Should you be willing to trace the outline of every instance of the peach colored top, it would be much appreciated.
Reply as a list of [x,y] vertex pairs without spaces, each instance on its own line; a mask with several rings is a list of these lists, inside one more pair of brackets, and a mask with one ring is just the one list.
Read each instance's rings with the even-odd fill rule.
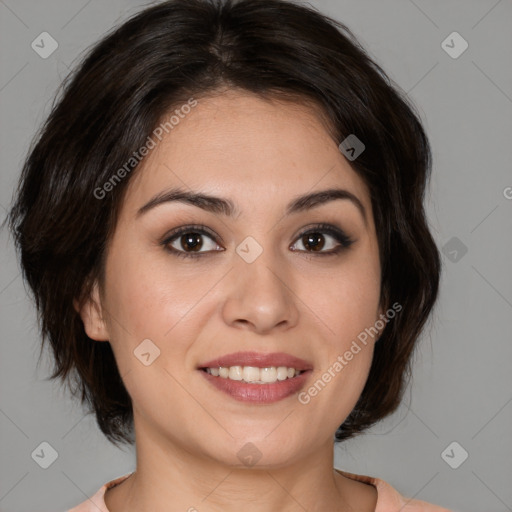
[[[375,512],[454,512],[454,511],[422,501],[416,500],[408,499],[399,494],[391,485],[380,479],[362,475],[358,475],[339,470],[335,470],[347,477],[372,485],[376,488],[378,497]],[[119,484],[133,473],[129,473],[113,480],[103,485],[93,496],[76,507],[69,510],[66,512],[109,512],[105,504],[104,497],[106,490]]]

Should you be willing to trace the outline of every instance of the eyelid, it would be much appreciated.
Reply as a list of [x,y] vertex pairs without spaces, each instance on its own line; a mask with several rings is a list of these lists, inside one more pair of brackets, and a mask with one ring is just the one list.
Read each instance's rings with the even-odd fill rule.
[[185,225],[174,229],[165,234],[163,238],[162,243],[168,243],[174,238],[182,234],[190,232],[197,232],[201,234],[206,234],[216,241],[224,243],[223,238],[211,229],[204,225],[198,224],[191,224],[189,225]]

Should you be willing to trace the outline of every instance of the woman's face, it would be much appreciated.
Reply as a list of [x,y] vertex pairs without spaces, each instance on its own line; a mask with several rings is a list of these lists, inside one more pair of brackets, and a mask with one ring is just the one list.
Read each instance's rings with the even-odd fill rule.
[[[90,338],[110,341],[123,381],[133,401],[137,443],[147,442],[202,459],[238,466],[255,463],[267,467],[291,463],[330,444],[335,431],[350,413],[363,389],[372,359],[374,338],[346,357],[358,335],[377,322],[380,312],[380,261],[369,192],[315,115],[304,107],[287,103],[267,102],[248,93],[233,92],[200,101],[153,149],[130,183],[107,254],[104,294],[99,298],[97,287],[82,315]],[[302,359],[302,363],[275,358],[266,361],[235,356],[224,364],[231,366],[294,366],[310,370],[297,377],[270,384],[230,380],[217,388],[220,376],[209,375],[202,369],[207,362],[238,352],[255,352],[261,355],[283,354]],[[233,207],[232,213],[212,201],[151,201],[176,188],[188,194],[215,196]],[[230,369],[231,377],[261,380],[288,377],[288,370]],[[331,189],[344,189],[357,199],[344,198],[297,201],[299,197]],[[335,237],[342,231],[352,243],[346,246]],[[175,237],[172,230],[193,225]],[[92,306],[101,301],[99,313]]]

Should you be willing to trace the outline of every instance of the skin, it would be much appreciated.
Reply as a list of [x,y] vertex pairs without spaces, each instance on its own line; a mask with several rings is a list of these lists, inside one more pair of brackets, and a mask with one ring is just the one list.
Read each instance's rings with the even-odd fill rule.
[[[306,406],[300,403],[296,394],[272,404],[252,404],[236,400],[213,387],[196,368],[202,362],[242,349],[267,353],[283,351],[310,361],[314,367],[306,388],[316,381],[368,326],[373,326],[383,311],[379,304],[381,267],[369,191],[340,151],[315,112],[304,105],[264,100],[246,92],[233,90],[198,101],[198,105],[152,150],[130,182],[107,253],[105,287],[96,284],[88,301],[80,311],[88,335],[94,340],[110,342],[134,408],[137,462],[136,472],[124,482],[104,494],[110,512],[150,510],[157,511],[238,511],[242,503],[244,511],[374,511],[377,495],[375,487],[344,477],[333,470],[333,434],[354,407],[364,387],[372,360],[375,337]],[[137,210],[157,194],[174,186],[228,198],[236,204],[240,214],[231,218],[180,202],[164,203],[137,217]],[[197,259],[174,256],[160,242],[172,229],[189,224],[204,224],[221,237],[222,241],[203,235],[202,255]],[[303,229],[321,221],[340,227],[355,242],[337,255],[323,256],[300,242]],[[344,188],[358,197],[366,210],[367,220],[350,200],[333,200],[306,211],[284,216],[285,206],[296,196],[333,187]],[[161,354],[147,367],[132,353],[144,339],[151,339]],[[249,235],[264,249],[254,262],[248,263],[234,250]],[[236,454],[249,441],[263,454],[255,466],[244,465]],[[340,243],[325,233],[323,252],[328,252]],[[177,250],[193,252],[178,237],[171,244]]]

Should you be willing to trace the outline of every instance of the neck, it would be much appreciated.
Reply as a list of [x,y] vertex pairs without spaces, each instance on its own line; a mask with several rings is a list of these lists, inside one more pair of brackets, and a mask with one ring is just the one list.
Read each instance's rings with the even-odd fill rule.
[[226,464],[205,455],[183,450],[175,443],[145,434],[137,443],[137,469],[129,478],[118,486],[106,492],[105,501],[109,512],[133,512],[143,510],[151,510],[155,512],[185,511],[190,512],[238,512],[242,504],[244,512],[290,512],[299,510],[345,512],[356,510],[375,511],[376,493],[374,488],[342,476],[333,469],[333,442],[326,443],[290,463],[283,463],[264,466],[237,466]]

